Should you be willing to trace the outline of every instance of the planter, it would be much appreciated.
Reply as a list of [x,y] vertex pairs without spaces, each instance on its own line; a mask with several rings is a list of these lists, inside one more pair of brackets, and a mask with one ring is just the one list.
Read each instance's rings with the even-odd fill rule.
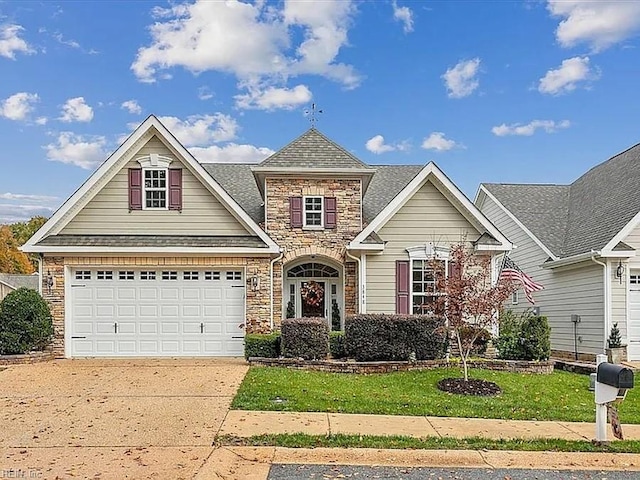
[[621,347],[611,348],[607,348],[606,351],[609,363],[619,364],[627,360],[627,349],[626,345]]

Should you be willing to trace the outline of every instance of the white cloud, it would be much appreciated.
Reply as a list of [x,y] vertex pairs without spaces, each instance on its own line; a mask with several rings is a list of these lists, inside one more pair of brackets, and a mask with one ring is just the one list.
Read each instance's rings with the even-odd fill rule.
[[18,194],[7,192],[0,194],[0,199],[13,201],[16,200],[20,200],[36,202],[47,202],[54,201],[58,199],[58,197],[41,195],[27,194]]
[[450,139],[445,138],[445,134],[442,132],[432,132],[429,136],[424,139],[421,148],[428,150],[434,150],[440,152],[447,151],[457,147],[462,147],[454,141]]
[[90,122],[93,118],[93,111],[92,107],[86,104],[84,97],[74,97],[76,98],[71,98],[66,101],[62,108],[61,117],[58,118],[64,122],[71,122],[75,121],[82,122]]
[[553,133],[560,129],[566,129],[572,124],[567,120],[563,120],[559,122],[551,120],[534,120],[527,124],[516,123],[509,125],[504,124],[492,127],[492,133],[497,136],[532,136],[538,129],[542,129],[548,133]]
[[71,132],[61,132],[58,137],[55,143],[50,144],[43,147],[47,153],[47,158],[52,161],[57,161],[62,163],[75,165],[85,169],[90,169],[94,167],[106,158],[106,139],[102,136],[85,136],[77,135]]
[[448,69],[442,76],[450,98],[462,98],[471,95],[476,90],[479,85],[477,77],[481,61],[478,57],[473,59],[461,61],[453,67]]
[[39,100],[39,96],[36,94],[24,92],[19,92],[5,99],[0,106],[0,116],[4,117],[11,120],[19,121],[27,119],[28,115],[33,111],[35,103]]
[[544,77],[540,79],[538,88],[539,92],[547,94],[556,95],[570,92],[574,90],[578,87],[578,82],[595,79],[599,76],[591,70],[589,64],[590,60],[589,57],[574,57],[569,59],[564,60],[559,68],[547,71]]
[[61,44],[76,49],[81,49],[80,45],[77,41],[73,40],[65,39],[63,35],[60,33],[55,33],[54,35],[53,33],[53,38]]
[[571,47],[583,43],[590,45],[594,52],[601,51],[640,32],[640,2],[635,0],[625,1],[599,0],[548,0],[547,8],[552,15],[562,18],[556,30],[556,38],[562,47]]
[[34,53],[34,50],[30,47],[26,41],[20,38],[20,33],[25,29],[19,25],[11,24],[0,26],[0,55],[10,59],[15,59],[15,54],[20,53],[29,54]]
[[392,151],[406,151],[410,149],[410,145],[408,141],[399,142],[390,144],[385,143],[385,139],[382,135],[378,134],[368,140],[365,145],[366,149],[371,152],[375,154],[379,154],[386,153]]
[[189,149],[192,154],[199,162],[206,163],[258,163],[275,153],[275,151],[265,147],[256,147],[252,145],[230,143],[222,147],[214,145],[207,147],[193,147]]
[[181,143],[187,147],[200,146],[208,145],[213,142],[225,142],[235,139],[239,128],[237,122],[230,116],[220,113],[216,113],[212,115],[196,115],[190,116],[185,120],[181,120],[176,117],[167,116],[158,118],[176,137]]
[[405,33],[409,33],[413,31],[413,14],[412,10],[408,7],[398,7],[396,0],[392,1],[393,11],[393,16],[394,20],[399,21],[403,23],[403,29]]
[[198,98],[201,100],[208,100],[214,97],[214,95],[207,86],[203,86],[199,88],[198,89]]
[[230,72],[242,81],[268,79],[284,82],[290,75],[315,74],[337,81],[349,89],[357,86],[361,79],[352,66],[335,62],[340,49],[348,43],[347,34],[355,8],[350,0],[337,0],[318,2],[285,1],[282,7],[269,5],[261,0],[253,4],[233,1],[219,2],[197,0],[191,4],[180,4],[161,9],[154,9],[158,21],[149,27],[152,40],[150,45],[139,49],[131,68],[141,82],[154,82],[160,71],[176,67],[183,67],[194,73],[212,70]]
[[237,107],[243,109],[255,109],[271,111],[279,109],[290,110],[310,102],[312,98],[312,94],[306,85],[298,85],[293,88],[281,88],[270,86],[263,89],[258,86],[248,86],[248,93],[236,95],[235,98]]
[[122,109],[126,109],[129,113],[138,115],[142,113],[142,109],[140,105],[139,105],[137,101],[132,99],[133,100],[128,100],[122,103],[121,106]]
[[50,217],[54,210],[54,208],[41,205],[17,204],[13,204],[0,204],[0,224],[9,224],[19,222],[27,221],[35,216],[39,216]]
[[48,118],[43,116],[36,118],[35,123],[38,125],[46,125],[48,122]]

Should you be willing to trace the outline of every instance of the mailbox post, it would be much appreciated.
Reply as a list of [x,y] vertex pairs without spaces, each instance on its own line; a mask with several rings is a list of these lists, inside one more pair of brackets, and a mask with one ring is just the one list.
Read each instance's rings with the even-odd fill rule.
[[607,436],[606,429],[607,427],[607,404],[616,400],[625,398],[627,390],[634,387],[634,376],[632,370],[628,368],[606,362],[606,355],[597,355],[597,373],[595,387],[596,419],[596,442],[607,442]]

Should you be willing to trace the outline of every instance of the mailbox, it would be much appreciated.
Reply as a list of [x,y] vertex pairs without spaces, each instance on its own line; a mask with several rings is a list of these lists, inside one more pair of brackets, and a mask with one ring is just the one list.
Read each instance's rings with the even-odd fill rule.
[[597,382],[620,389],[629,389],[634,387],[634,375],[631,369],[614,364],[603,362],[597,366]]

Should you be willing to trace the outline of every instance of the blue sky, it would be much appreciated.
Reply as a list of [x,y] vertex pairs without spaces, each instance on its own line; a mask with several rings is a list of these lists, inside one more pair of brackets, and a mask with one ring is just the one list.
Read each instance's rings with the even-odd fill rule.
[[317,128],[364,161],[373,164],[423,164],[433,159],[471,199],[480,182],[569,183],[593,166],[640,141],[640,49],[640,2],[566,0],[562,1],[284,1],[110,2],[0,1],[0,223],[24,220],[35,214],[49,215],[80,185],[132,129],[151,113],[156,114],[200,161],[258,162],[310,128],[304,113],[314,101],[322,111]]

